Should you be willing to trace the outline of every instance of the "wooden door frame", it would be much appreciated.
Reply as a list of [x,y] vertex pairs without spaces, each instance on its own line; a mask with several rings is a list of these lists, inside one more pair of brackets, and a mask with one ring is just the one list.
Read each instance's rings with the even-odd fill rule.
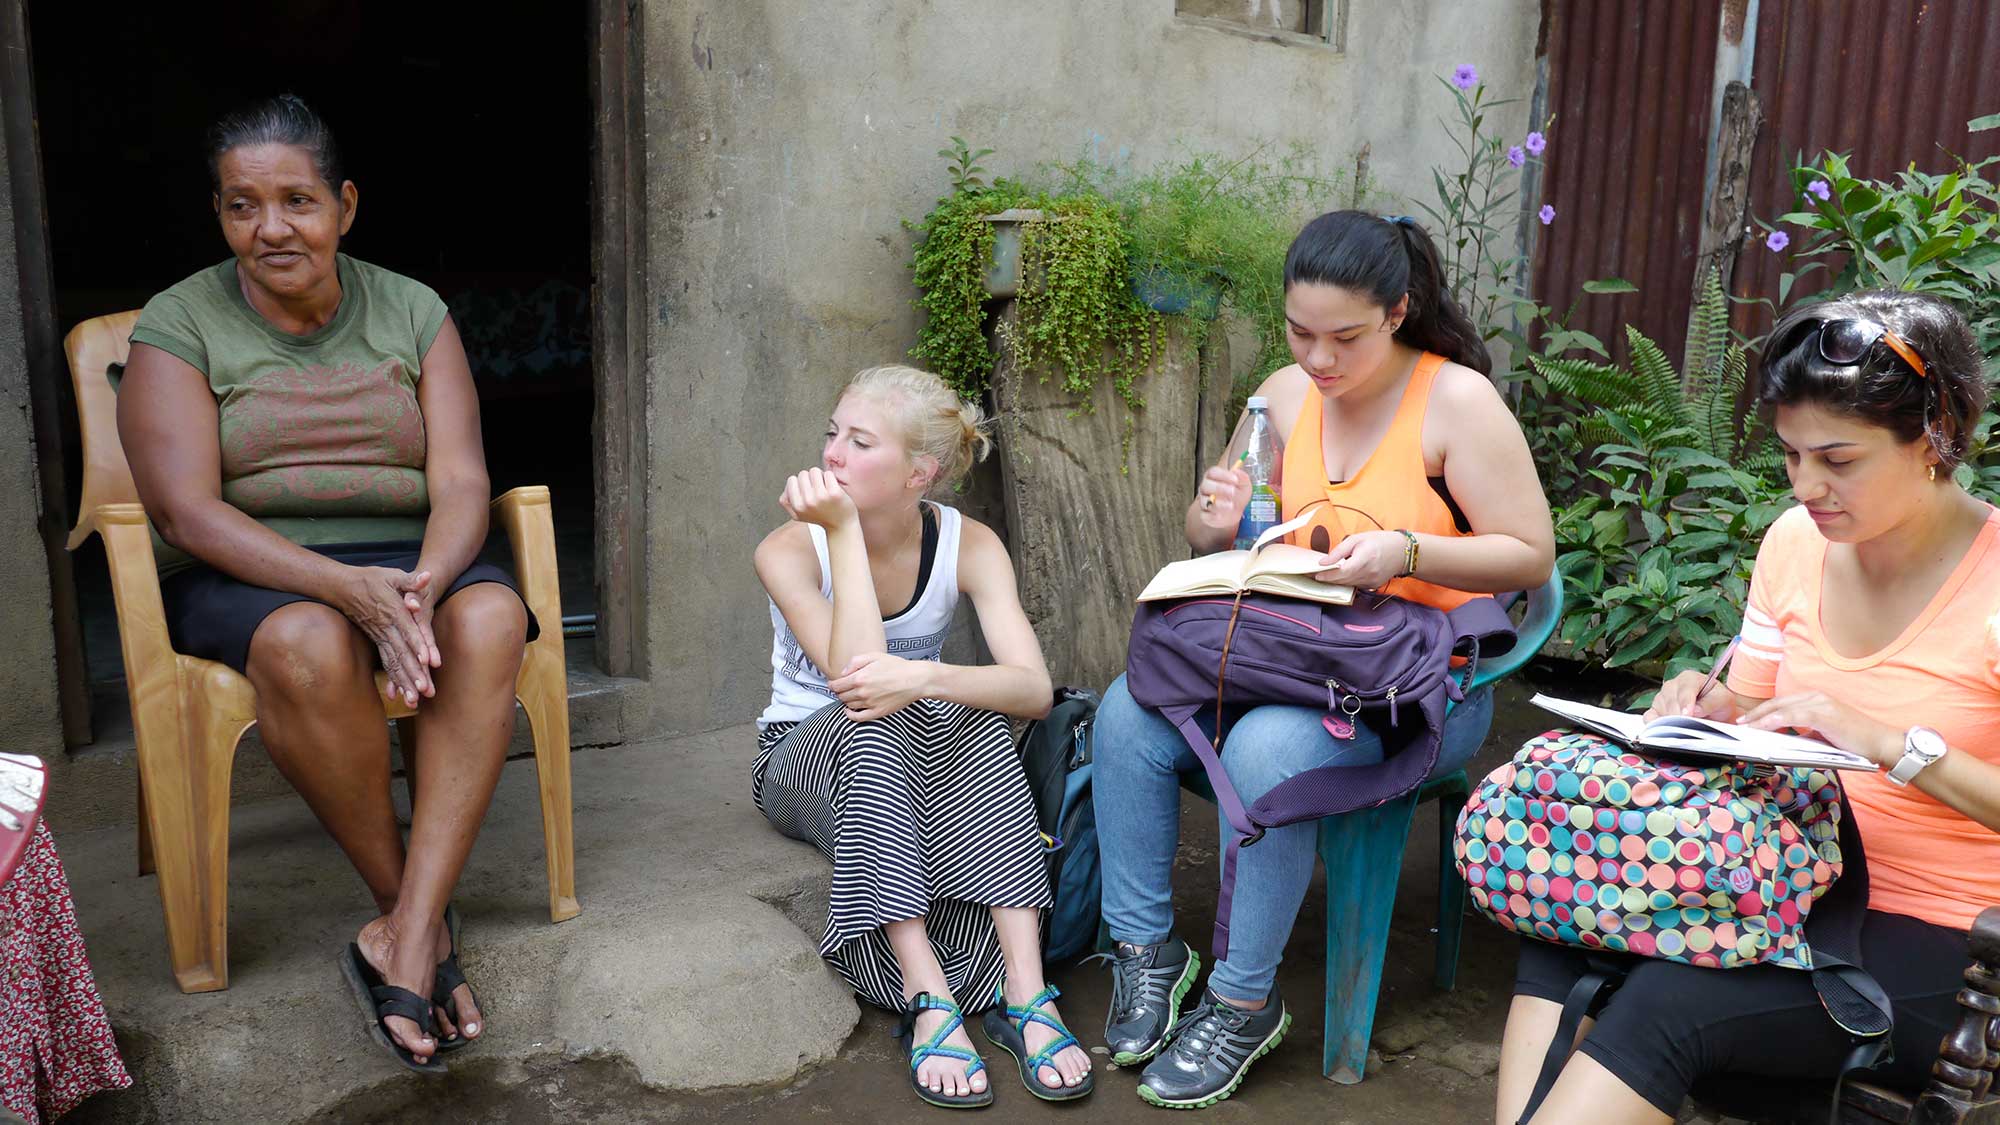
[[646,482],[650,473],[646,347],[647,205],[642,5],[635,0],[589,0],[592,34],[590,76],[593,98],[592,147],[592,336],[595,511],[596,651],[599,667],[615,676],[644,677],[648,674]]
[[39,492],[37,530],[43,542],[48,567],[60,718],[65,744],[73,748],[90,743],[89,684],[72,558],[66,548],[70,502],[64,477],[64,411],[69,407],[63,389],[68,381],[54,303],[51,256],[25,0],[0,0],[0,77],[0,97],[13,216],[27,383]]

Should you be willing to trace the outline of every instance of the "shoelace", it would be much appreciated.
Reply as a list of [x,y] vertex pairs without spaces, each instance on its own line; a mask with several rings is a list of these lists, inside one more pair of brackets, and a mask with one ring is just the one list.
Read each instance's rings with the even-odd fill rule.
[[1168,1032],[1171,1043],[1169,1050],[1192,1062],[1198,1062],[1215,1048],[1216,1041],[1224,1031],[1234,1032],[1247,1021],[1251,1013],[1237,1009],[1230,1005],[1218,1001],[1197,1008],[1181,1018]]
[[1113,974],[1112,1023],[1122,1023],[1131,1016],[1138,1005],[1136,995],[1140,989],[1145,969],[1137,955],[1120,959],[1113,953],[1098,953],[1082,959],[1084,964],[1093,961],[1108,961]]

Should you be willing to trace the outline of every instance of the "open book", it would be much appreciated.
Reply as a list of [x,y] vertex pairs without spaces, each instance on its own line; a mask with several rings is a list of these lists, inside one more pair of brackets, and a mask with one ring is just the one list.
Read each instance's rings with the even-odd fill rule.
[[1813,739],[1694,717],[1665,716],[1646,723],[1641,716],[1537,694],[1530,702],[1623,745],[1670,755],[1730,759],[1769,766],[1875,770],[1879,767],[1864,757]]
[[1309,514],[1275,526],[1261,534],[1251,549],[1225,551],[1169,564],[1160,570],[1135,600],[1143,602],[1212,594],[1232,596],[1242,590],[1341,605],[1353,603],[1352,587],[1327,584],[1310,577],[1328,568],[1320,562],[1324,554],[1277,540],[1311,522]]

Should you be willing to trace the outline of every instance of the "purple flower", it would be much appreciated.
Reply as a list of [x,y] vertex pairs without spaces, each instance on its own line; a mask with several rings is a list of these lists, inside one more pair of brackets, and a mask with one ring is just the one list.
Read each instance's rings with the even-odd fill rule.
[[1462,90],[1470,90],[1479,83],[1478,73],[1473,64],[1458,64],[1455,69],[1451,80],[1453,85]]
[[1822,180],[1815,180],[1807,186],[1806,191],[1823,202],[1830,199],[1832,192],[1829,182]]
[[1531,131],[1524,140],[1524,147],[1529,155],[1539,156],[1544,152],[1547,142],[1543,133]]
[[1556,216],[1556,211],[1552,204],[1544,204],[1539,210],[1537,214],[1542,225],[1546,226],[1552,224]]
[[1782,252],[1789,244],[1790,240],[1787,234],[1782,231],[1773,231],[1765,240],[1766,248],[1773,252]]
[[1507,160],[1510,165],[1516,168],[1520,168],[1525,164],[1526,156],[1521,146],[1511,146],[1507,153]]

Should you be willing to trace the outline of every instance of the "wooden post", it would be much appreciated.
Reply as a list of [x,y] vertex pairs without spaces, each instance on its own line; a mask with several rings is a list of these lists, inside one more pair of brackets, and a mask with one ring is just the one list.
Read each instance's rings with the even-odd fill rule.
[[[1754,92],[1741,82],[1731,81],[1725,89],[1715,145],[1716,173],[1703,209],[1703,222],[1692,284],[1694,299],[1690,305],[1689,329],[1683,340],[1693,340],[1692,323],[1699,306],[1702,286],[1709,270],[1716,270],[1725,293],[1730,291],[1733,266],[1741,248],[1748,216],[1751,154],[1762,119],[1761,105]],[[1684,363],[1684,373],[1691,369]]]
[[1911,1122],[1963,1122],[2000,1120],[2000,1099],[1995,1092],[1995,1071],[2000,1069],[2000,907],[1989,907],[1974,921],[1968,945],[1973,964],[1964,971],[1965,987],[1956,996],[1962,1011],[1959,1025],[1942,1043],[1930,1080],[1917,1100]]
[[[1136,385],[1146,408],[1134,415],[1104,378],[1085,408],[1037,372],[1019,370],[1003,352],[992,382],[1010,548],[1021,586],[1022,601],[1055,682],[1100,690],[1123,671],[1135,596],[1163,564],[1188,557],[1183,518],[1202,470],[1201,456],[1218,457],[1228,432],[1229,371],[1226,360],[1201,362],[1185,321],[1171,317],[1160,357]],[[1011,301],[1000,315],[1005,322],[1019,315]],[[1129,420],[1131,443],[1120,458]]]

